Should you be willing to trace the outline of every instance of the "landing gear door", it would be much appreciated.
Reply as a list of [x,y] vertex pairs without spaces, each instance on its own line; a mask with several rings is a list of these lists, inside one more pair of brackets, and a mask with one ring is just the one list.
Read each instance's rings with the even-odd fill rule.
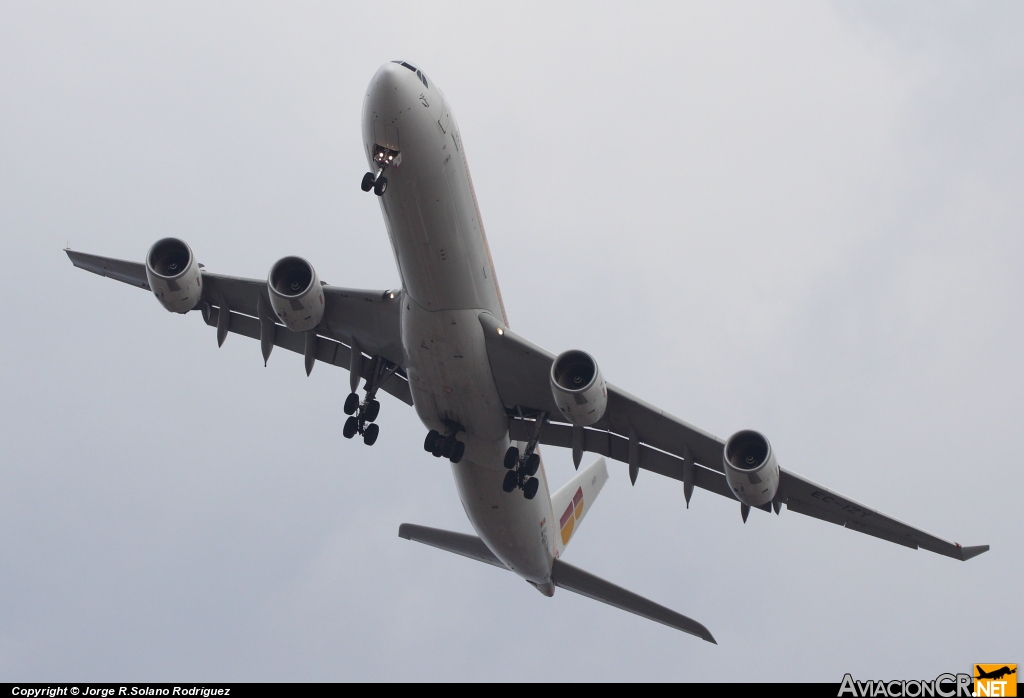
[[374,120],[374,140],[376,144],[396,153],[400,151],[399,136],[397,127]]

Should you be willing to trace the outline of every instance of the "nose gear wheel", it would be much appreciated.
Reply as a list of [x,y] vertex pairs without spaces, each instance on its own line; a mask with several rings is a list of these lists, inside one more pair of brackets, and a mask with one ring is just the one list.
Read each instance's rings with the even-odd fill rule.
[[373,150],[374,154],[373,159],[376,168],[376,172],[371,171],[364,174],[360,185],[363,192],[368,192],[372,189],[378,197],[383,196],[388,186],[388,181],[383,173],[390,166],[399,164],[401,160],[401,152],[375,144]]

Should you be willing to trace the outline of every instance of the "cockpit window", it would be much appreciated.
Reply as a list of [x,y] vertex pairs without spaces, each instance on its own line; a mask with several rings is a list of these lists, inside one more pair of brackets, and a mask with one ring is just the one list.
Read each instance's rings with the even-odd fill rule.
[[405,61],[396,60],[391,62],[395,63],[400,64],[416,74],[424,86],[429,88],[428,82],[425,76],[421,71],[411,64]]

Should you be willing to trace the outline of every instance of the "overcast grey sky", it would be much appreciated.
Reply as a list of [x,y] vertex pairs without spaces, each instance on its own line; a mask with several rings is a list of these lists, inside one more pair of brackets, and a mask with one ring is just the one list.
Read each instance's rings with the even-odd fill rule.
[[[1024,8],[1021,3],[636,3],[56,4],[0,1],[0,239],[6,300],[0,311],[0,680],[488,679],[581,680],[839,680],[847,670],[859,678],[929,678],[979,662],[1023,662],[1022,539],[1024,208]],[[459,120],[511,326],[548,350],[587,349],[615,384],[720,436],[751,427],[768,434],[784,467],[942,537],[993,549],[968,564],[896,546],[786,511],[741,522],[738,507],[699,490],[687,512],[680,483],[643,472],[633,489],[620,463],[566,555],[568,561],[700,620],[716,635],[718,647],[564,591],[546,599],[513,574],[396,538],[401,521],[470,531],[448,467],[422,451],[423,429],[410,407],[383,397],[380,440],[372,449],[340,437],[348,372],[321,365],[306,379],[301,357],[278,350],[264,369],[257,342],[231,335],[221,350],[198,315],[170,316],[145,292],[73,269],[62,247],[139,260],[153,240],[182,236],[211,271],[263,278],[278,257],[300,253],[333,285],[391,288],[399,282],[378,204],[356,186],[365,168],[358,127],[364,90],[379,64],[395,58],[415,61],[444,90]],[[573,473],[569,452],[545,450],[550,479],[557,486]]]

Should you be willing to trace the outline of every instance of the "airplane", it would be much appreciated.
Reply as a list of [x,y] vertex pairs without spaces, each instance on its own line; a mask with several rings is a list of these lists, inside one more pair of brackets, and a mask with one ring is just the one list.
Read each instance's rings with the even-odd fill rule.
[[998,669],[988,672],[981,669],[980,666],[976,666],[977,675],[974,677],[980,679],[990,679],[997,680],[1009,675],[1016,673],[1016,668],[1012,669],[1008,666],[1004,666]]
[[[275,346],[303,355],[307,376],[318,361],[350,370],[350,392],[342,408],[348,416],[341,434],[372,446],[379,436],[380,390],[412,406],[427,429],[424,451],[450,461],[459,495],[476,536],[402,523],[398,535],[514,572],[550,598],[558,586],[716,643],[712,634],[698,622],[564,562],[563,553],[608,478],[606,458],[626,464],[632,484],[642,469],[682,482],[687,509],[695,487],[736,502],[744,524],[752,508],[778,514],[783,508],[911,548],[967,560],[989,550],[987,545],[966,547],[939,539],[782,468],[766,436],[744,429],[723,440],[664,411],[607,382],[592,355],[576,349],[554,355],[512,331],[502,300],[457,121],[443,92],[421,69],[404,60],[382,65],[370,81],[363,104],[361,130],[369,170],[362,178],[360,189],[377,197],[402,282],[399,289],[363,290],[326,285],[306,259],[288,256],[273,264],[266,281],[206,272],[185,241],[169,237],[155,242],[142,264],[65,250],[74,266],[151,291],[165,309],[179,314],[199,310],[206,324],[215,327],[219,347],[230,332],[259,340],[265,364]],[[570,448],[577,473],[565,486],[551,494],[539,446]],[[591,466],[578,470],[585,451],[600,456]]]

